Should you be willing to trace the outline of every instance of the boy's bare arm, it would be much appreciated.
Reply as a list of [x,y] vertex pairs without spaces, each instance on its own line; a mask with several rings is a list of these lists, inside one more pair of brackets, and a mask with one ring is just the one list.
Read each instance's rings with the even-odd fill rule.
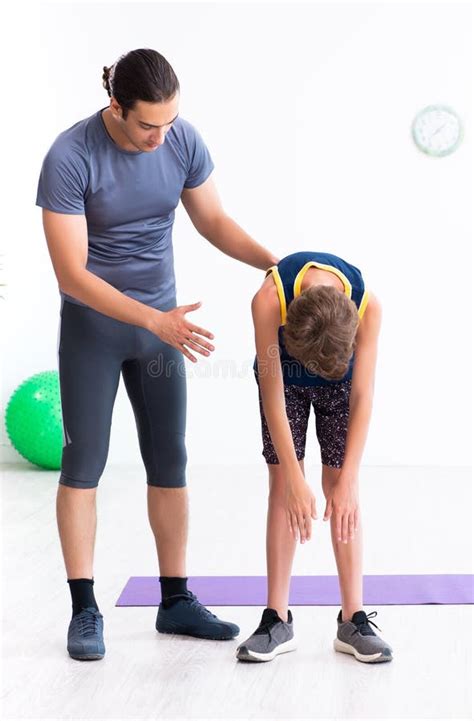
[[354,480],[356,479],[367,436],[372,411],[378,343],[381,325],[382,314],[381,303],[372,293],[363,318],[360,324],[356,339],[356,344],[350,401],[348,428],[344,461],[341,472],[342,477]]
[[275,288],[269,284],[265,284],[254,297],[252,303],[252,312],[254,324],[257,355],[259,382],[262,398],[263,407],[272,442],[281,465],[289,479],[294,478],[301,481],[302,475],[296,455],[292,436],[286,412],[284,390],[279,350],[278,333],[280,322],[280,308]]
[[278,340],[278,330],[280,322],[280,307],[275,288],[270,278],[262,287],[252,301],[252,309],[255,331],[259,377],[263,408],[271,438],[287,483],[287,516],[288,526],[295,539],[299,538],[301,543],[311,539],[312,531],[312,521],[317,519],[315,497],[306,481],[296,456],[292,435],[287,416]]

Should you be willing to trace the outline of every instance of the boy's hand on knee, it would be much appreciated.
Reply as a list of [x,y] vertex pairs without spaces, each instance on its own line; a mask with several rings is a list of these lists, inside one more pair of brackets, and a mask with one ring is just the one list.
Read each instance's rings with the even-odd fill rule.
[[338,482],[328,494],[327,499],[326,507],[323,519],[325,522],[334,516],[336,529],[336,537],[339,542],[347,543],[348,541],[353,539],[357,530],[359,515],[359,505],[357,489],[352,485],[342,482]]
[[315,497],[306,481],[295,484],[288,483],[287,496],[287,513],[288,527],[296,542],[299,538],[302,544],[311,539],[312,531],[312,520],[317,520],[316,502]]

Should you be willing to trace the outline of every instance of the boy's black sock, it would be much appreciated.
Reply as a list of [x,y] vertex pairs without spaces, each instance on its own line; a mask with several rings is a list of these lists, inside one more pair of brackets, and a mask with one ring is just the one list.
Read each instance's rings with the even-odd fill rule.
[[80,579],[67,579],[70,588],[73,606],[73,616],[79,613],[83,609],[89,607],[93,607],[99,610],[94,594],[93,588],[94,580],[82,578]]
[[187,577],[161,577],[160,575],[159,579],[161,587],[162,604],[165,609],[174,603],[170,601],[170,597],[180,594],[185,594],[187,591]]

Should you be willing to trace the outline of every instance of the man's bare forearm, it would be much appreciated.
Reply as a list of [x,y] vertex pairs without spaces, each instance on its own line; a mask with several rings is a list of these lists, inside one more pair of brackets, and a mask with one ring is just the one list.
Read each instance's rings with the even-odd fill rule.
[[97,311],[117,320],[145,328],[149,328],[152,315],[160,312],[143,303],[129,297],[96,275],[83,268],[61,285],[62,291]]
[[209,228],[202,232],[202,235],[213,245],[224,253],[235,259],[262,270],[265,270],[278,263],[278,258],[269,251],[258,243],[237,224],[233,219],[226,215],[222,215],[217,218]]

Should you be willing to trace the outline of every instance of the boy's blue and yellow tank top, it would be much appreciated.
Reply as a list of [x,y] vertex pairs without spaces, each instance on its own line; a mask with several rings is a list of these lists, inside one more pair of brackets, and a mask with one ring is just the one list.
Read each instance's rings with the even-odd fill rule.
[[352,356],[348,370],[342,379],[335,381],[330,381],[308,371],[302,364],[287,353],[283,340],[283,327],[286,322],[287,310],[293,299],[300,295],[302,283],[306,273],[310,268],[314,267],[334,273],[343,283],[347,297],[354,301],[361,320],[366,308],[369,296],[360,269],[335,255],[323,252],[304,251],[285,256],[277,265],[267,269],[266,276],[272,274],[280,301],[281,323],[279,330],[279,342],[284,385],[317,386],[338,384],[349,380],[352,376],[354,356]]

